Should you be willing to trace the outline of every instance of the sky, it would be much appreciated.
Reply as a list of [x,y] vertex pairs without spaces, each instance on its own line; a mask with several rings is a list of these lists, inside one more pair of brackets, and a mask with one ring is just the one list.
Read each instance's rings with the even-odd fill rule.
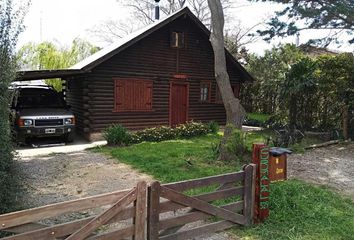
[[[97,39],[89,30],[93,28],[106,20],[126,20],[131,14],[127,8],[123,6],[115,0],[31,0],[31,5],[25,19],[24,24],[26,28],[24,32],[19,36],[18,48],[29,42],[33,42],[38,43],[42,41],[51,41],[63,46],[67,46],[71,44],[72,40],[79,37],[88,41],[98,46],[103,47],[108,44],[97,40]],[[232,28],[233,23],[240,21],[242,27],[248,28],[264,21],[274,14],[275,11],[284,8],[281,5],[269,3],[251,3],[246,0],[235,0],[235,7],[230,9],[228,15],[230,19],[225,27],[227,29]],[[261,55],[265,49],[269,49],[274,45],[287,42],[296,43],[295,37],[290,37],[286,39],[279,39],[275,40],[271,43],[267,43],[260,39],[258,41],[246,46],[250,51]],[[310,32],[300,35],[300,43],[305,43],[315,33]],[[344,46],[338,51],[352,51],[349,46]]]

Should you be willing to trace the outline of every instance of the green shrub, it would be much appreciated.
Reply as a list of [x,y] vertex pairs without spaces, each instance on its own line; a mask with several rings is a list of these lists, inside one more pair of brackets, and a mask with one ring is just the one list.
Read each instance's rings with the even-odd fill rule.
[[247,133],[242,131],[239,129],[234,128],[232,131],[231,135],[226,144],[226,149],[227,147],[228,151],[234,155],[235,159],[240,160],[238,161],[242,162],[244,161],[244,157],[247,151],[247,143],[246,141]]
[[[173,128],[165,126],[161,126],[157,127],[149,128],[132,133],[129,133],[123,126],[119,125],[114,125],[110,127],[104,131],[104,137],[109,145],[114,145],[123,146],[143,142],[158,142],[162,141],[182,138],[182,139],[205,135],[213,131],[209,125],[198,122],[194,122],[192,121],[187,123],[176,126],[178,127]],[[213,124],[214,131],[218,129],[218,125]]]
[[128,145],[131,141],[131,137],[126,128],[119,124],[116,124],[111,126],[104,131],[104,137],[108,144],[109,145],[113,145],[124,146]]
[[4,1],[0,1],[0,51],[0,135],[0,214],[15,210],[18,206],[18,196],[20,193],[17,168],[14,160],[9,117],[9,108],[10,100],[8,88],[11,82],[15,80],[16,76],[16,69],[18,65],[16,61],[17,59],[15,55],[18,35],[22,29],[22,23],[26,7],[13,1],[9,0]]
[[209,122],[208,126],[210,130],[210,132],[215,134],[218,133],[218,132],[220,128],[218,123],[214,121],[210,121],[212,122]]

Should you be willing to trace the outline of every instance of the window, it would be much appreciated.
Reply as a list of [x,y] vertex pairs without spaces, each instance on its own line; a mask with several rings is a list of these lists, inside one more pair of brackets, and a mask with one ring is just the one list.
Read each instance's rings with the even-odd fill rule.
[[209,82],[201,82],[200,87],[200,101],[203,102],[210,102],[210,89],[211,83]]
[[176,48],[183,48],[184,46],[184,33],[182,32],[172,32],[171,35],[170,43],[171,47]]
[[123,79],[116,79],[115,82],[115,111],[148,111],[152,110],[152,90],[153,82],[149,80],[124,79]]
[[[235,84],[237,85],[232,85],[232,90],[234,94],[235,97],[238,98],[239,98],[240,94],[240,84]],[[217,85],[216,86],[216,92],[215,99],[215,103],[222,103],[222,100],[220,91]]]
[[240,97],[240,84],[235,84],[237,85],[232,85],[232,89],[235,97],[238,98]]

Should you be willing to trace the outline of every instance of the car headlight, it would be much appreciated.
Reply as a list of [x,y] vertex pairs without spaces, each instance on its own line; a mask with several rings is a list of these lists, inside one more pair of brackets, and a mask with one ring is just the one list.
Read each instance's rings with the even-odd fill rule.
[[31,119],[19,119],[18,125],[21,127],[22,127],[26,126],[24,127],[32,126],[33,124],[33,120]]
[[64,121],[65,126],[66,125],[70,125],[75,124],[75,118],[65,118]]

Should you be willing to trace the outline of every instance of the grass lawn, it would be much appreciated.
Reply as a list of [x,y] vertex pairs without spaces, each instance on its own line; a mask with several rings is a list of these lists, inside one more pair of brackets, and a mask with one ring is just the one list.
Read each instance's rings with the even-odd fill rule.
[[289,181],[271,184],[270,209],[270,216],[264,223],[248,228],[243,227],[239,228],[233,228],[232,230],[236,235],[248,240],[259,239],[266,240],[270,239],[275,240],[291,239],[292,240],[347,240],[354,239],[354,203],[350,200],[343,197],[325,188],[311,185],[297,180],[287,180]]
[[[326,189],[310,185],[300,181],[291,180],[284,182],[276,183],[271,185],[271,212],[270,217],[265,223],[248,228],[238,227],[233,228],[232,232],[243,239],[279,240],[284,239],[304,240],[331,239],[354,239],[354,203]],[[206,136],[193,138],[186,140],[178,140],[159,142],[146,142],[126,147],[117,148],[109,147],[97,148],[96,150],[110,155],[122,162],[126,163],[141,171],[151,175],[155,178],[165,183],[238,171],[243,163],[235,162],[217,162],[212,146],[218,143],[221,136],[211,134]],[[250,150],[251,143],[262,141],[267,132],[256,132],[249,134],[247,143]]]
[[270,116],[271,116],[270,114],[256,113],[247,113],[247,116],[249,119],[258,121],[262,123],[265,123],[268,119],[269,121]]
[[[105,147],[100,150],[120,160],[121,162],[126,163],[143,172],[151,175],[155,178],[165,183],[214,175],[239,171],[243,163],[236,162],[228,162],[228,163],[217,161],[213,149],[217,144],[221,138],[221,134],[208,134],[210,135],[183,140],[174,140],[159,142],[145,142],[127,147],[119,148]],[[247,140],[250,152],[251,150],[252,142],[263,142],[263,135],[260,133],[249,133]],[[251,155],[245,157],[249,162],[251,159]]]

